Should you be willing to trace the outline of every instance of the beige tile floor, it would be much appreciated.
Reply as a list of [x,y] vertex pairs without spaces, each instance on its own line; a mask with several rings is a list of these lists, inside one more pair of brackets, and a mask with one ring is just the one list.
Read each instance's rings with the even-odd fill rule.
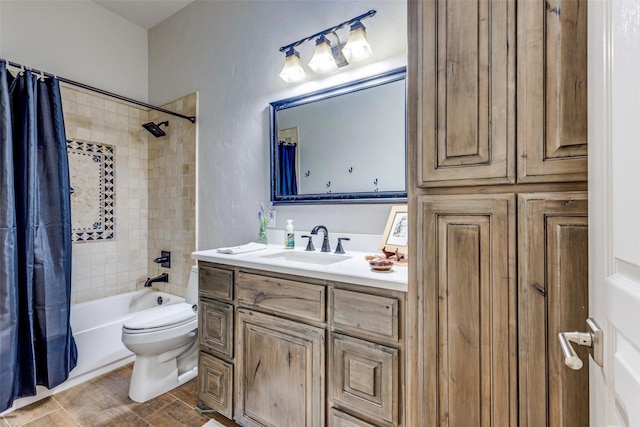
[[0,418],[0,426],[5,427],[27,426],[32,427],[60,427],[75,426],[90,427],[99,426],[136,427],[140,426],[167,427],[201,427],[212,418],[226,427],[238,426],[217,414],[203,416],[194,410],[197,400],[197,383],[195,379],[171,391],[144,403],[138,403],[127,398],[132,365],[128,365],[12,412]]

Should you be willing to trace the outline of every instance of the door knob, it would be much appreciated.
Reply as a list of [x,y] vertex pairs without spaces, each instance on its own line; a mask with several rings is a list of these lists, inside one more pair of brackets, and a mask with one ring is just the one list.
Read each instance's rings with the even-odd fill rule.
[[586,322],[589,328],[589,332],[562,332],[558,334],[561,348],[565,358],[564,361],[565,365],[572,369],[577,370],[582,369],[583,363],[576,353],[570,342],[583,346],[589,347],[591,355],[595,363],[602,367],[603,352],[602,331],[593,318],[588,318]]

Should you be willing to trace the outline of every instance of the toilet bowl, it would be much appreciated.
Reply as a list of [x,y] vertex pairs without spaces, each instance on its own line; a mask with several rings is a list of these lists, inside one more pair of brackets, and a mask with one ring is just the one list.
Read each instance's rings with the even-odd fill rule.
[[145,402],[189,381],[197,375],[197,361],[198,349],[197,328],[198,324],[197,313],[197,267],[193,265],[190,274],[185,302],[155,308],[124,322],[122,330],[122,343],[136,355],[130,383],[129,397],[136,402]]

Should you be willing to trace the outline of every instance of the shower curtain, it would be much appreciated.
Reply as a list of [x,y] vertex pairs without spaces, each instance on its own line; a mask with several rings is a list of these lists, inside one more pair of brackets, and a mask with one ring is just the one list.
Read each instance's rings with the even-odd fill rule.
[[297,185],[296,162],[296,144],[287,143],[280,141],[278,145],[278,170],[279,174],[278,181],[278,185],[279,195],[284,196],[293,195],[297,195]]
[[70,371],[76,365],[77,351],[70,327],[71,255],[70,187],[68,162],[59,83],[56,78],[42,79],[27,69],[14,77],[7,70],[7,63],[0,59],[0,369],[0,412],[10,407],[14,399],[36,395],[36,384],[52,388],[66,380]]

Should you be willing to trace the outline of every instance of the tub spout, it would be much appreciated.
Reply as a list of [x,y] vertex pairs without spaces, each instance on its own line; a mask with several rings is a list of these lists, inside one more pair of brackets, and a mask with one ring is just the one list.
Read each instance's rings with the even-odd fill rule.
[[160,282],[168,282],[168,273],[164,273],[154,278],[147,278],[147,279],[144,286],[146,287],[150,287],[153,283]]

